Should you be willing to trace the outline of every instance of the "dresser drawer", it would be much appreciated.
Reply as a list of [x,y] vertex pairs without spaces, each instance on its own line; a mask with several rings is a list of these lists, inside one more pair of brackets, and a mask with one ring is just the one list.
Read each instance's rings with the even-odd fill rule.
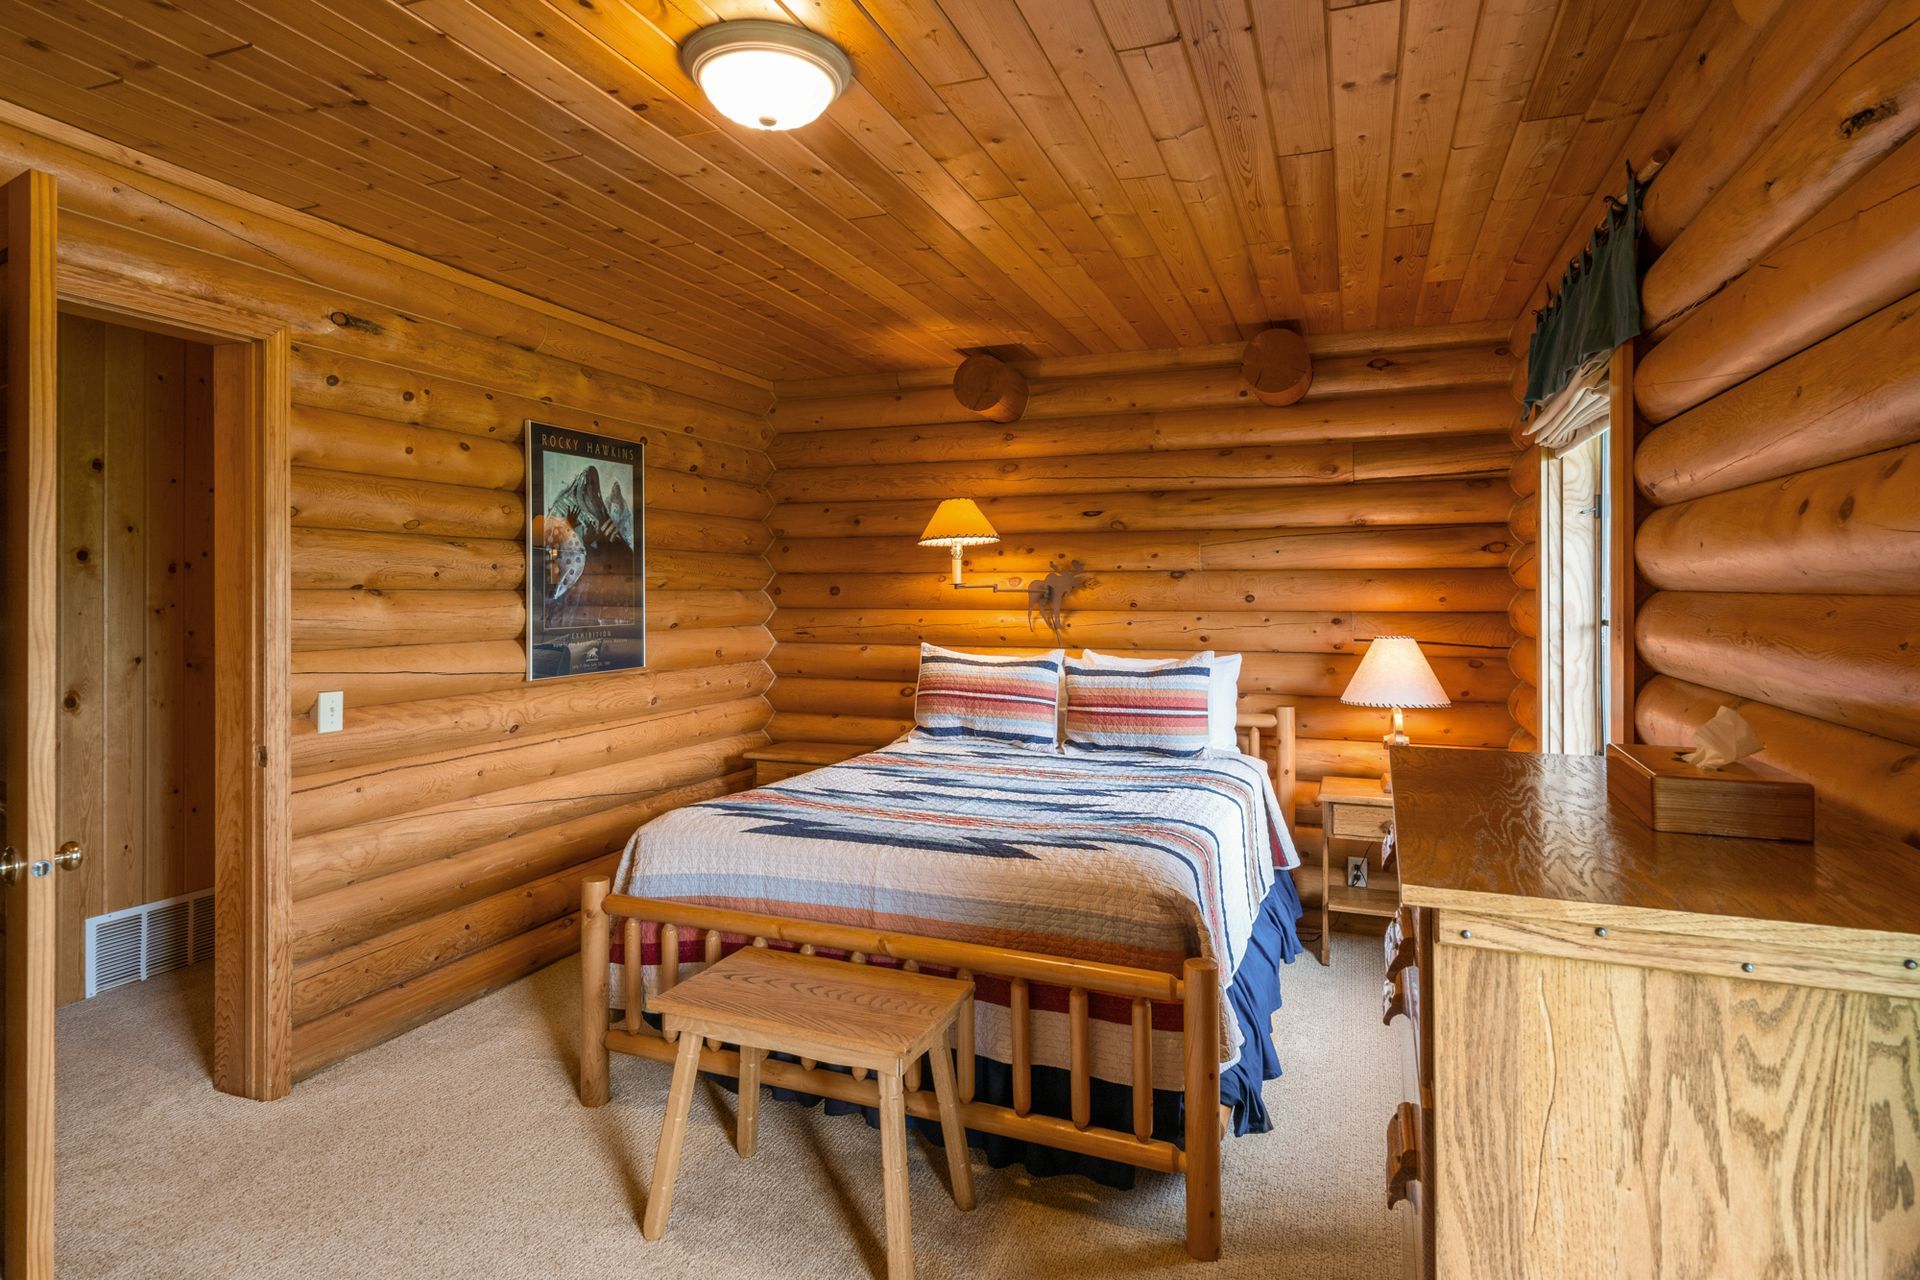
[[1373,840],[1383,840],[1392,826],[1392,810],[1387,808],[1349,804],[1334,805],[1331,833],[1333,837]]
[[755,786],[763,786],[801,775],[812,771],[821,766],[803,763],[766,761],[755,761]]

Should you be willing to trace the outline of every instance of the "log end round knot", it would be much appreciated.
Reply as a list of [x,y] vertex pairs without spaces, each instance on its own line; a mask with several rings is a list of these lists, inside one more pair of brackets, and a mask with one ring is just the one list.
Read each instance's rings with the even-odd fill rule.
[[1268,406],[1283,406],[1296,403],[1307,393],[1312,381],[1311,357],[1303,337],[1298,333],[1284,329],[1270,329],[1259,334],[1249,341],[1243,359],[1241,375],[1245,390]]
[[960,405],[969,412],[995,422],[1012,422],[1019,418],[1027,406],[1028,386],[1024,377],[1005,362],[990,354],[980,353],[968,357],[954,373],[953,391]]

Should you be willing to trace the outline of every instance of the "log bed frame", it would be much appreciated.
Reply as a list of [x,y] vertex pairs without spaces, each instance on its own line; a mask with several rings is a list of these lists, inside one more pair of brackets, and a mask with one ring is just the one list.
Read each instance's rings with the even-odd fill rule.
[[[1228,1120],[1222,1106],[1214,1124],[1193,1125],[1199,1111],[1189,1105],[1184,1148],[1152,1136],[1152,1088],[1134,1088],[1130,1132],[1091,1124],[1089,993],[1131,1000],[1134,1077],[1151,1079],[1152,1003],[1182,1005],[1184,1096],[1219,1097],[1221,989],[1214,960],[1189,957],[1180,975],[979,944],[615,894],[607,877],[592,877],[582,885],[582,1036],[578,1086],[582,1105],[599,1106],[608,1100],[611,1051],[672,1063],[677,1047],[645,1023],[642,965],[625,964],[621,1024],[612,1026],[609,967],[612,920],[621,921],[624,955],[639,956],[643,923],[660,926],[660,987],[678,982],[680,940],[686,930],[702,937],[706,962],[718,960],[728,935],[761,946],[783,942],[810,954],[821,948],[857,964],[882,956],[911,971],[929,965],[965,978],[988,973],[1009,981],[1014,1098],[1011,1108],[975,1099],[974,1016],[970,1002],[955,1027],[960,1107],[964,1127],[1186,1178],[1186,1249],[1195,1260],[1216,1260],[1221,1252],[1221,1139]],[[1034,983],[1068,990],[1071,1119],[1032,1114],[1029,990]],[[1295,710],[1284,707],[1238,716],[1243,751],[1271,762],[1282,814],[1292,829]],[[763,1084],[877,1108],[878,1083],[868,1074],[824,1070],[814,1063],[768,1060],[760,1066]],[[907,1078],[906,1108],[910,1115],[937,1120],[938,1100],[921,1084],[917,1062]],[[698,1056],[702,1072],[738,1076],[739,1052],[709,1041]],[[1264,753],[1266,732],[1272,733],[1271,755]]]

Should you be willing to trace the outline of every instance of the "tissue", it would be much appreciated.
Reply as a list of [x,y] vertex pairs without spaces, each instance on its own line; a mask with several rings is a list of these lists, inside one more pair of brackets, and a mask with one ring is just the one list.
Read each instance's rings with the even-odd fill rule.
[[1695,732],[1695,748],[1682,757],[1685,762],[1707,770],[1719,770],[1761,749],[1763,745],[1748,722],[1730,708],[1722,706],[1712,719]]

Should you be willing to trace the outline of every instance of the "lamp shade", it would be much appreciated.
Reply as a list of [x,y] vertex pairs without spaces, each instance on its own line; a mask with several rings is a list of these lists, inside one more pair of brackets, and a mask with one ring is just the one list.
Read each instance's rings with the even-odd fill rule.
[[1402,636],[1381,636],[1373,640],[1341,698],[1344,704],[1380,708],[1437,708],[1449,706],[1450,701],[1414,639]]
[[999,536],[975,502],[966,498],[955,498],[942,501],[920,537],[920,545],[955,547],[983,545],[998,542]]

